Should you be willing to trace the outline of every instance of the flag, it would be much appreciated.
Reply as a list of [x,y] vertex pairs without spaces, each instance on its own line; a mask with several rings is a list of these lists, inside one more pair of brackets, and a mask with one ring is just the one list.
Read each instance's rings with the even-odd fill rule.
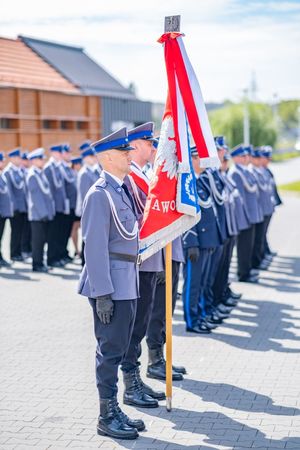
[[162,123],[160,137],[154,167],[154,173],[149,186],[149,190],[140,235],[140,257],[142,261],[147,258],[196,224],[200,219],[200,209],[197,199],[195,176],[192,167],[190,153],[189,129],[193,137],[203,167],[216,167],[220,164],[198,81],[187,55],[181,33],[165,33],[158,41],[164,45],[165,60],[168,82],[168,96]]

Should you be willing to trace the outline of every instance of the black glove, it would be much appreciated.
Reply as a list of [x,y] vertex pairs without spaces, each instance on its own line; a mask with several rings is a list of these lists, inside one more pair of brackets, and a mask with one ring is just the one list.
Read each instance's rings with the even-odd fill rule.
[[111,299],[110,295],[103,295],[105,296],[100,296],[96,297],[96,311],[98,316],[100,320],[103,324],[107,324],[110,323],[112,315],[113,315],[114,308],[114,304],[112,300]]
[[160,271],[162,272],[157,272],[157,284],[164,284],[165,282],[165,271]]
[[193,263],[196,263],[198,261],[200,254],[199,248],[197,247],[192,247],[188,248],[188,256],[189,260]]

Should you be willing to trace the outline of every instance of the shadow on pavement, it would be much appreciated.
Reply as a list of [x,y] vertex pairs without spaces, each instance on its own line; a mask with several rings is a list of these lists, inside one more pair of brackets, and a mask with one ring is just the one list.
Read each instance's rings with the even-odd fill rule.
[[300,415],[300,410],[293,407],[287,407],[278,405],[274,405],[272,398],[249,390],[240,388],[236,386],[224,383],[214,383],[185,378],[183,383],[181,384],[180,389],[190,392],[198,396],[205,402],[213,402],[224,407],[239,411],[245,411],[271,414],[272,415],[295,416]]
[[[201,412],[175,408],[169,413],[161,408],[160,417],[173,423],[175,425],[170,430],[186,431],[193,434],[193,439],[195,439],[195,434],[204,435],[201,439],[205,444],[214,445],[221,445],[232,449],[239,450],[247,448],[256,449],[261,448],[265,449],[286,448],[300,450],[300,437],[285,437],[281,439],[268,439],[265,434],[259,430],[239,422],[219,412]],[[178,444],[163,440],[150,438],[145,434],[141,433],[139,438],[135,446],[133,442],[119,441],[124,448],[132,448],[163,449],[165,444],[169,450],[194,449],[206,450],[205,445],[199,443],[199,445],[188,445]],[[150,408],[147,412],[150,416],[155,414]],[[151,432],[151,425],[148,430]],[[172,439],[176,440],[176,436]]]

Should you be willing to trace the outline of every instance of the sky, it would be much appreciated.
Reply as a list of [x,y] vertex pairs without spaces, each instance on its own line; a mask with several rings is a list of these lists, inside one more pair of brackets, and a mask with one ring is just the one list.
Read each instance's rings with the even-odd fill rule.
[[227,99],[238,101],[243,97],[243,90],[251,86],[251,80],[256,79],[256,100],[270,102],[283,99],[300,98],[300,0],[171,0],[153,0],[149,1],[137,0],[77,0],[53,0],[46,2],[34,0],[10,0],[0,2],[0,36],[14,38],[19,34],[84,47],[86,52],[124,85],[135,84],[138,97],[144,100],[164,102],[166,95],[166,77],[162,45],[156,42],[163,32],[164,16],[181,14],[181,30],[185,35],[184,41],[189,57],[198,77],[205,102],[221,102]]

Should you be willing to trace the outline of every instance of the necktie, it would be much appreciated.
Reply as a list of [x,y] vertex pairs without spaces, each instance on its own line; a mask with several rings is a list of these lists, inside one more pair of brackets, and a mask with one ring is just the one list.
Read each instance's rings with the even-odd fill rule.
[[131,195],[128,189],[128,188],[124,182],[121,187],[122,187],[125,192],[125,193],[130,201],[133,212],[135,213],[135,209],[133,200]]

